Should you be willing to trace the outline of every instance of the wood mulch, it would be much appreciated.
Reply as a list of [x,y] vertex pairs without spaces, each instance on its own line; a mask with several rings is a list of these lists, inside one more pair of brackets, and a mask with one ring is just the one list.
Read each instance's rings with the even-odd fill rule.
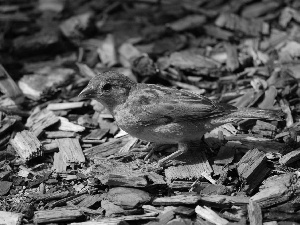
[[[222,224],[281,225],[300,224],[300,88],[300,2],[296,0],[261,1],[247,0],[184,0],[132,0],[120,1],[98,0],[83,1],[79,0],[0,0],[0,224],[11,225],[30,224],[115,225],[139,224],[156,225],[160,224],[177,225],[191,224],[198,225]],[[174,87],[205,95],[211,99],[240,107],[282,110],[285,114],[285,121],[249,120],[238,120],[233,124],[226,124],[204,135],[203,142],[192,145],[189,153],[169,162],[163,168],[157,165],[158,160],[176,151],[177,145],[154,145],[130,136],[118,128],[113,118],[103,106],[94,100],[82,100],[77,96],[95,74],[115,69],[138,82],[153,83]]]

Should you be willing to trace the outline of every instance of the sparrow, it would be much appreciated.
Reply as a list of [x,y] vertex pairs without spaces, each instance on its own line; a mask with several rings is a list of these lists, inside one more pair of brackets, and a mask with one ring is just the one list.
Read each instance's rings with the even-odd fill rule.
[[178,150],[170,155],[158,161],[158,165],[162,165],[169,160],[173,159],[187,151],[189,143],[201,140],[202,136],[206,133],[219,126],[240,119],[259,119],[280,120],[283,115],[282,111],[267,110],[252,108],[243,108],[239,109],[228,104],[220,103],[211,100],[207,97],[182,90],[153,84],[137,83],[133,81],[124,75],[114,71],[109,71],[97,75],[90,80],[88,84],[80,93],[78,97],[85,98],[95,99],[105,106],[113,116],[118,126],[129,134],[142,140],[163,144],[178,144]]

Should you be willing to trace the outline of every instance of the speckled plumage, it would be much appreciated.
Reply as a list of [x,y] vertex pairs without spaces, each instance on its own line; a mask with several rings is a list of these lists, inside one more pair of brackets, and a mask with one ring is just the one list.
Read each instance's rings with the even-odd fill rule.
[[264,118],[279,119],[281,115],[275,111],[252,109],[238,109],[230,105],[217,103],[203,96],[177,89],[150,84],[143,84],[135,83],[125,76],[116,72],[107,72],[98,75],[90,81],[87,87],[78,95],[82,97],[94,98],[107,107],[114,117],[118,125],[125,131],[135,137],[148,141],[159,143],[188,143],[192,141],[200,140],[203,134],[218,126],[231,121],[237,118]]

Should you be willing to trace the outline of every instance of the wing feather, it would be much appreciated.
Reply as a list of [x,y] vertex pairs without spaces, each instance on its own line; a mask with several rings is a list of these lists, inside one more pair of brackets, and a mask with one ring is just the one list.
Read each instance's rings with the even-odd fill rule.
[[154,85],[149,85],[141,84],[140,87],[131,96],[130,102],[132,111],[138,118],[139,123],[144,125],[165,124],[173,122],[194,121],[216,116],[228,114],[235,107],[227,108],[203,96],[185,91]]

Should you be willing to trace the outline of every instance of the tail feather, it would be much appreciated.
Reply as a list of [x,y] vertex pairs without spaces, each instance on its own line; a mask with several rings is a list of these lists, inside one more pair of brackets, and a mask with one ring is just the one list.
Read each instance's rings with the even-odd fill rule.
[[234,118],[253,119],[264,119],[273,120],[282,121],[285,114],[281,111],[277,110],[270,110],[251,108],[241,108],[236,111],[231,113],[227,115],[227,117]]

